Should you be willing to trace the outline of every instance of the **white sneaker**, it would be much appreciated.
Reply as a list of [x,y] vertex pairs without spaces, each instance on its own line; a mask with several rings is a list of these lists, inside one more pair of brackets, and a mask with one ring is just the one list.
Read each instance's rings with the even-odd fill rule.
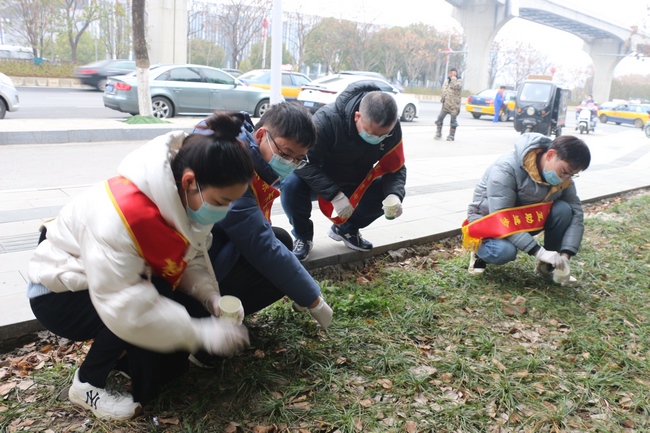
[[75,373],[72,385],[70,387],[68,395],[70,401],[74,404],[92,412],[98,419],[113,420],[127,420],[132,418],[139,414],[142,410],[141,404],[134,402],[131,394],[122,394],[93,386],[88,383],[80,382],[77,369]]

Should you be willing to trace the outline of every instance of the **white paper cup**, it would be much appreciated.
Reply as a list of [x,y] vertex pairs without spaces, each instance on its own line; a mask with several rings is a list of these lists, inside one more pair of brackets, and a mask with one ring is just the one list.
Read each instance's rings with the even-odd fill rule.
[[382,204],[384,211],[386,219],[390,220],[394,219],[397,211],[398,206],[400,202],[399,198],[395,196],[390,196],[382,201]]
[[236,296],[226,295],[219,298],[219,307],[221,311],[221,317],[229,320],[236,325],[238,323],[239,313],[242,305],[240,300]]
[[560,284],[564,282],[568,277],[570,271],[567,269],[561,270],[557,268],[555,268],[553,272],[553,281],[558,284]]

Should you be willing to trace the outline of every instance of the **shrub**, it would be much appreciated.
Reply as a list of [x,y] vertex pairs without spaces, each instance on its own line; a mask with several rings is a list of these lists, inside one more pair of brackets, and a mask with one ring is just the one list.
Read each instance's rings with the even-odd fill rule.
[[57,64],[45,62],[40,65],[35,65],[31,62],[25,61],[10,61],[4,60],[0,62],[0,72],[1,72],[9,76],[22,77],[37,77],[60,78],[74,78],[74,64],[63,63]]

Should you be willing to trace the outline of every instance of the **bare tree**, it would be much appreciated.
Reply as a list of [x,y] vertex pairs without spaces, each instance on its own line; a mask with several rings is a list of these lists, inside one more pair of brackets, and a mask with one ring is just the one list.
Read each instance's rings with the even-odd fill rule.
[[545,55],[528,43],[519,41],[509,44],[502,44],[500,53],[504,56],[500,59],[504,65],[501,76],[504,85],[510,85],[515,87],[530,75],[546,74],[549,73],[551,64]]
[[132,18],[133,26],[133,41],[136,63],[136,69],[138,85],[138,94],[139,114],[143,116],[152,116],[151,94],[149,83],[149,71],[150,63],[145,34],[145,0],[133,0]]
[[77,47],[80,39],[91,23],[99,18],[99,12],[97,0],[91,0],[90,4],[86,4],[85,0],[63,0],[65,13],[65,31],[71,50],[71,59],[73,63],[77,64]]
[[371,48],[376,54],[379,59],[379,65],[386,77],[392,80],[397,74],[401,61],[401,49],[400,45],[404,35],[404,27],[392,27],[379,30],[374,36],[372,41]]
[[59,11],[60,3],[56,0],[16,0],[8,3],[8,8],[11,13],[19,17],[18,24],[14,29],[17,35],[26,41],[32,48],[35,57],[43,57],[43,53],[51,41],[51,37],[61,16]]
[[295,30],[294,37],[289,40],[290,47],[294,49],[297,54],[297,58],[295,59],[297,68],[299,69],[303,66],[307,39],[321,19],[322,18],[312,15],[306,15],[299,12],[293,13],[289,13],[287,16],[289,21]]
[[125,6],[118,2],[102,2],[99,13],[100,15],[99,20],[100,40],[110,58],[126,58],[131,48],[132,18],[128,16]]
[[[221,7],[221,11],[218,17],[220,27],[227,40],[230,51],[230,57],[232,61],[232,67],[237,68],[243,56],[245,50],[255,39],[259,35],[262,28],[262,23],[264,18],[269,12],[272,0],[227,0]],[[282,25],[282,23],[272,23],[272,25]]]
[[421,23],[409,25],[405,31],[403,49],[403,54],[404,72],[408,79],[411,87],[415,81],[419,79],[423,71],[427,65],[435,61],[435,56],[432,50],[432,42],[429,37],[435,33],[435,29],[433,29],[429,26]]
[[369,23],[356,23],[356,30],[354,40],[350,41],[350,46],[352,47],[350,55],[350,65],[351,69],[365,71],[372,69],[378,65],[381,59],[379,56],[376,56],[374,51],[370,49],[374,32],[373,30],[375,26]]

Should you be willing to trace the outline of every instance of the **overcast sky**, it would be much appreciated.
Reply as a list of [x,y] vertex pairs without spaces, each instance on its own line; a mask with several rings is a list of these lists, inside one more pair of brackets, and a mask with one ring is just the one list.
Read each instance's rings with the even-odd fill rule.
[[[382,24],[404,26],[419,22],[432,25],[441,30],[455,28],[461,31],[459,23],[451,17],[453,7],[444,0],[412,0],[400,3],[393,0],[327,0],[323,1],[305,0],[282,0],[283,9],[287,11],[299,10],[303,13]],[[510,21],[500,31],[496,38],[515,38],[529,43],[535,48],[547,54],[549,60],[561,67],[573,68],[591,65],[591,59],[582,49],[582,40],[564,32],[517,18]],[[619,0],[619,4],[626,7],[615,7],[616,0],[553,0],[561,4],[623,26],[647,26],[646,31],[650,34],[650,27],[648,7],[650,0]],[[615,71],[616,75],[632,73],[650,74],[650,58],[644,61],[633,59],[623,59]]]

